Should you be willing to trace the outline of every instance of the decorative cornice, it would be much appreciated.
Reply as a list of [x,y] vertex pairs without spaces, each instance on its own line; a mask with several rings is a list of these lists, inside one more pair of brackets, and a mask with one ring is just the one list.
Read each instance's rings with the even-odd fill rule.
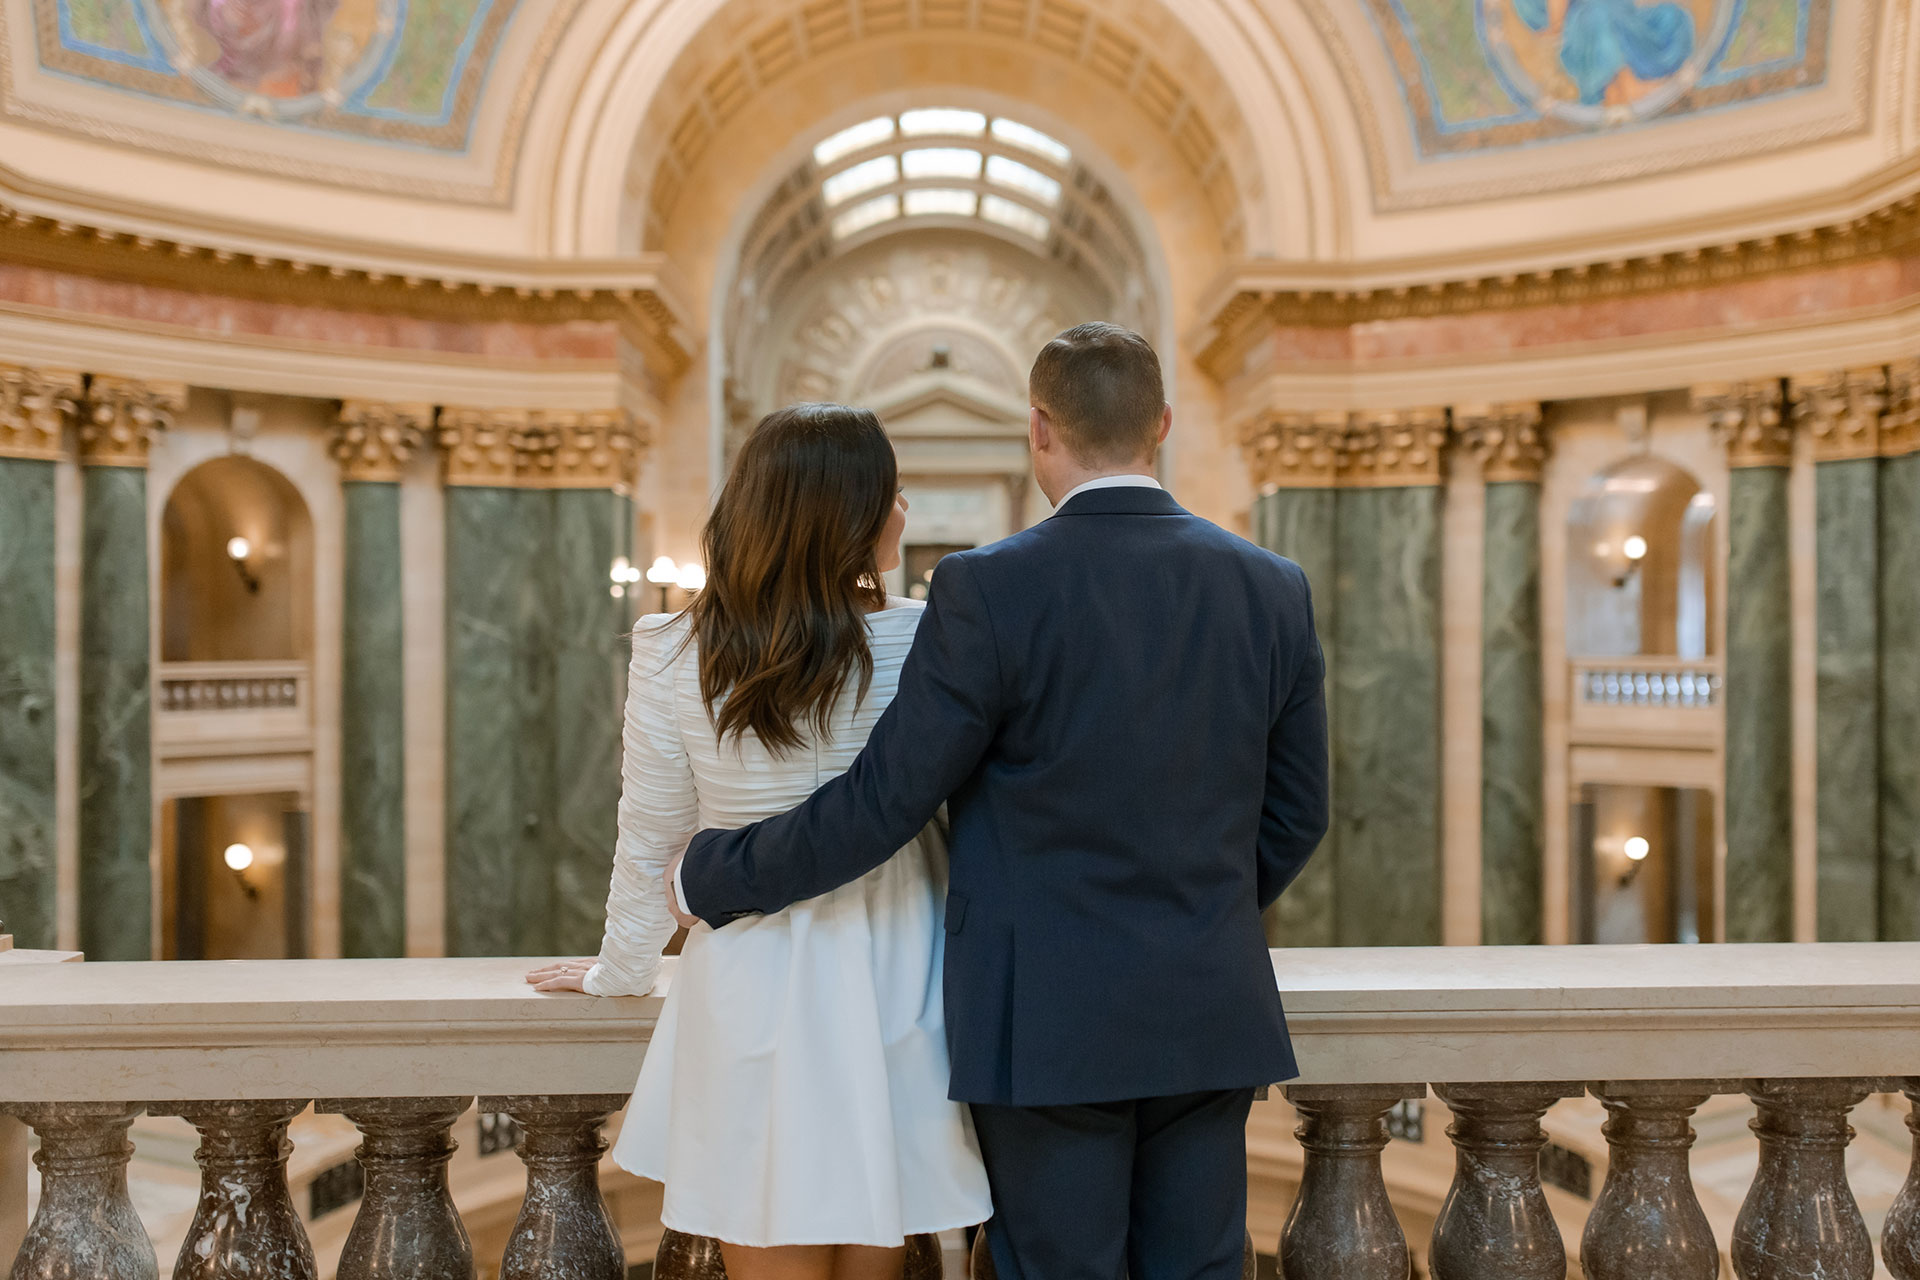
[[1318,414],[1283,413],[1251,421],[1240,432],[1240,443],[1254,484],[1262,493],[1284,488],[1332,488],[1338,485],[1341,460],[1345,449],[1349,416],[1344,411]]
[[62,458],[65,427],[74,420],[83,390],[83,377],[75,372],[47,371],[0,364],[0,457],[54,461]]
[[1448,432],[1448,415],[1444,406],[1390,411],[1361,411],[1350,428],[1343,487],[1409,487],[1441,484],[1444,476],[1444,455]]
[[174,415],[186,406],[187,388],[185,383],[150,381],[96,374],[88,380],[85,405],[79,428],[79,460],[83,465],[145,468],[153,436],[171,426]]
[[1241,431],[1241,446],[1255,484],[1264,494],[1287,488],[1332,489],[1437,485],[1443,480],[1449,415],[1443,406],[1403,410],[1303,413],[1277,413],[1247,424]]
[[1787,385],[1794,423],[1810,435],[1815,462],[1822,462],[1873,458],[1880,454],[1881,420],[1887,406],[1888,376],[1884,367],[1869,367],[1793,376]]
[[1702,385],[1692,388],[1693,407],[1707,415],[1712,429],[1726,450],[1732,468],[1783,467],[1790,465],[1792,452],[1792,430],[1782,413],[1782,386],[1777,378]]
[[1454,407],[1453,423],[1462,440],[1481,461],[1486,483],[1524,482],[1539,483],[1550,446],[1542,425],[1542,414],[1539,402],[1507,402]]
[[350,400],[343,402],[331,442],[331,452],[340,465],[343,480],[358,482],[397,482],[407,464],[423,444],[435,418],[432,405]]
[[1201,308],[1203,329],[1192,337],[1200,364],[1219,379],[1236,376],[1249,348],[1272,328],[1338,328],[1376,321],[1463,315],[1626,298],[1735,283],[1911,253],[1920,248],[1920,194],[1907,193],[1857,217],[1792,231],[1662,252],[1550,262],[1522,270],[1475,271],[1440,262],[1392,261],[1361,269],[1343,264],[1245,263],[1214,288]]
[[1888,371],[1888,403],[1880,434],[1880,446],[1883,456],[1891,457],[1904,456],[1920,452],[1920,356],[1893,362]]
[[626,410],[585,411],[492,410],[444,406],[440,412],[438,434],[445,461],[444,482],[451,486],[542,488],[628,489],[634,482],[647,437]]

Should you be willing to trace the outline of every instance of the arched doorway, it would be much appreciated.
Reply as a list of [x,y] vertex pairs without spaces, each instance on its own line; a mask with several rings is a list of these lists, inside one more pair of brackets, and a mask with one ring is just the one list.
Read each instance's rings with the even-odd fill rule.
[[314,569],[313,527],[306,505],[287,477],[255,459],[236,455],[210,459],[185,474],[169,496],[160,523],[160,663],[155,693],[158,790],[162,798],[159,831],[160,939],[163,959],[280,958],[304,955],[308,948]]

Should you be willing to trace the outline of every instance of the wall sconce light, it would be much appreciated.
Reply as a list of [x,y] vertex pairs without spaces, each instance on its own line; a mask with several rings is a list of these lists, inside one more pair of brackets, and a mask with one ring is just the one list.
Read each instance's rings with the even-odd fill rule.
[[612,583],[610,590],[612,596],[617,599],[624,598],[630,585],[637,584],[641,578],[641,571],[631,563],[625,555],[616,557],[609,572]]
[[1626,562],[1625,568],[1613,578],[1613,585],[1617,588],[1623,588],[1639,570],[1650,548],[1647,541],[1642,535],[1634,534],[1624,538],[1621,544],[1621,554]]
[[223,862],[233,872],[241,887],[250,899],[258,899],[258,890],[244,874],[255,864],[255,853],[246,843],[232,843],[223,851]]
[[662,556],[656,558],[645,574],[646,580],[660,590],[660,613],[668,612],[668,590],[678,582],[679,568],[670,557]]
[[250,594],[257,594],[259,589],[259,580],[250,570],[247,563],[252,551],[251,543],[246,537],[234,536],[226,543],[226,552]]
[[1650,854],[1651,848],[1650,843],[1644,836],[1634,835],[1626,838],[1622,843],[1622,851],[1628,863],[1619,880],[1619,884],[1623,888],[1630,885]]
[[706,584],[707,575],[703,565],[689,563],[679,567],[676,577],[676,583],[682,590],[691,594],[702,590]]

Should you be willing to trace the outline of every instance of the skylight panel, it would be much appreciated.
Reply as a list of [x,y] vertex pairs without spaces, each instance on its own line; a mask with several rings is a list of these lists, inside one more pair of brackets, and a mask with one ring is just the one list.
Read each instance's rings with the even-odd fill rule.
[[987,159],[985,170],[989,181],[1021,190],[1047,204],[1057,204],[1061,189],[1058,181],[1024,164],[1003,156],[995,155]]
[[898,162],[892,155],[872,158],[854,165],[827,178],[821,185],[822,196],[829,206],[839,204],[862,193],[898,181],[900,173]]
[[977,179],[982,171],[982,156],[980,152],[961,148],[924,148],[906,151],[901,157],[905,175],[911,179],[940,178]]
[[883,116],[858,123],[836,133],[816,145],[813,152],[816,164],[826,165],[846,155],[887,140],[894,136],[895,126],[893,118]]
[[900,118],[900,131],[910,136],[936,134],[978,136],[985,132],[987,120],[983,113],[968,110],[947,108],[924,108],[904,112]]
[[1065,144],[1032,127],[1010,119],[999,118],[992,121],[991,132],[994,137],[1009,144],[1037,153],[1060,165],[1066,165],[1071,157],[1071,151]]
[[999,195],[988,194],[981,197],[979,217],[1037,239],[1046,240],[1051,228],[1050,220],[1042,213]]
[[929,188],[909,190],[904,197],[905,214],[909,216],[936,215],[970,217],[976,213],[977,197],[973,192],[959,189]]
[[881,223],[897,218],[900,214],[900,201],[897,195],[890,193],[858,204],[837,216],[832,223],[832,232],[835,239],[844,239]]

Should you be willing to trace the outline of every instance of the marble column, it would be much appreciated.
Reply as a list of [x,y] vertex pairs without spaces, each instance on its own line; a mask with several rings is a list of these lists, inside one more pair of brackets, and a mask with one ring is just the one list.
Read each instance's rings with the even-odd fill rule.
[[1880,583],[1879,749],[1880,935],[1885,940],[1920,940],[1920,540],[1913,531],[1920,528],[1920,358],[1897,363],[1891,370],[1889,408],[1881,430]]
[[[1242,445],[1253,480],[1261,491],[1253,510],[1256,542],[1295,561],[1305,571],[1313,592],[1315,621],[1329,675],[1336,670],[1335,617],[1335,526],[1337,464],[1345,441],[1346,413],[1314,415],[1284,414],[1261,420],[1242,433]],[[1337,942],[1334,898],[1336,846],[1331,830],[1304,869],[1267,914],[1269,943],[1281,946],[1332,946]],[[1329,716],[1333,715],[1333,680],[1328,680]]]
[[90,381],[79,434],[83,509],[78,729],[80,943],[90,960],[139,960],[152,956],[151,590],[149,568],[146,466],[150,443],[185,404],[185,387],[96,375]]
[[528,583],[544,566],[527,542],[524,516],[529,495],[520,488],[520,456],[531,427],[527,411],[492,411],[447,408],[440,413],[439,436],[445,469],[447,694],[445,775],[447,792],[446,931],[448,955],[497,955],[546,950],[547,902],[538,868],[526,866],[522,851],[528,828],[542,821],[542,796],[529,793],[520,772],[524,752],[521,721]]
[[1351,428],[1336,503],[1334,632],[1338,663],[1332,679],[1333,833],[1337,851],[1334,898],[1337,940],[1343,945],[1435,945],[1440,942],[1441,860],[1440,534],[1442,457],[1447,431],[1443,409],[1361,414]]
[[1781,386],[1776,380],[1764,380],[1694,388],[1695,405],[1706,412],[1726,447],[1731,468],[1725,678],[1726,940],[1733,942],[1791,941],[1793,934],[1792,619],[1789,589],[1788,470],[1791,459],[1791,430],[1783,420]]
[[50,948],[54,946],[56,909],[55,732],[55,470],[81,389],[79,376],[0,365],[0,599],[6,602],[6,624],[0,627],[0,933],[11,933],[20,948]]
[[350,401],[343,404],[332,445],[343,479],[344,561],[341,705],[341,801],[340,898],[342,953],[349,957],[398,957],[405,953],[404,695],[399,482],[403,468],[420,446],[432,419],[432,406]]
[[1539,403],[1511,403],[1456,409],[1455,424],[1482,461],[1486,484],[1482,609],[1482,943],[1489,945],[1540,943],[1543,929],[1543,851],[1546,821],[1544,779],[1544,686],[1541,644],[1540,479],[1547,452]]
[[545,576],[552,699],[553,824],[543,851],[553,876],[552,903],[555,951],[592,955],[598,948],[604,923],[620,799],[626,633],[631,621],[623,600],[613,596],[610,572],[616,556],[624,553],[634,517],[630,495],[640,441],[629,418],[615,413],[544,414],[551,491],[552,573]]
[[1879,426],[1886,399],[1886,370],[1874,367],[1792,379],[1789,385],[1795,424],[1810,436],[1815,460],[1817,637],[1816,747],[1817,937],[1824,942],[1878,940],[1880,900],[1878,805],[1860,803],[1861,788],[1877,784],[1879,773]]

